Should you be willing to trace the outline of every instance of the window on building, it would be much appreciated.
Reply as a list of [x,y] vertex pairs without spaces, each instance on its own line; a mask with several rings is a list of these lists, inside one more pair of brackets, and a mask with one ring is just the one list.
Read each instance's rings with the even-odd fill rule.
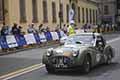
[[96,21],[95,19],[96,23],[97,25],[98,19],[98,11],[96,9]]
[[57,21],[56,16],[56,6],[55,2],[52,2],[52,11],[53,23],[55,23]]
[[90,8],[89,11],[90,23],[92,23],[92,13]]
[[104,7],[104,14],[107,15],[109,14],[109,7],[110,6],[106,5]]
[[86,21],[88,24],[88,8],[86,8]]
[[2,5],[3,1],[2,3],[3,0],[0,0],[0,21],[3,21],[3,3]]
[[80,24],[80,7],[78,7],[78,21]]
[[25,4],[25,0],[19,0],[20,6],[20,22],[26,22],[26,9]]
[[47,1],[45,0],[43,2],[43,22],[48,22],[48,16],[47,5]]
[[66,12],[67,18],[67,22],[69,22],[69,5],[67,3],[66,8]]
[[63,15],[63,4],[60,4],[60,8],[61,16],[61,22],[64,22]]
[[82,20],[83,24],[85,21],[85,17],[84,12],[85,14],[84,9],[83,7],[82,10]]
[[93,22],[95,25],[95,16],[96,18],[95,14],[95,10],[93,10]]
[[120,0],[116,0],[117,5],[117,9],[120,9]]
[[37,4],[37,0],[32,0],[32,8],[33,18],[32,22],[35,23],[39,22],[38,21],[38,17]]

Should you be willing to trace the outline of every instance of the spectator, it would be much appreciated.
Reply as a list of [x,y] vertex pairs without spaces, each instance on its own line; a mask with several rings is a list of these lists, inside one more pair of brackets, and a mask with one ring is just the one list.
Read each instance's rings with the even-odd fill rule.
[[66,28],[66,24],[64,24],[62,28],[62,30],[65,26]]
[[91,26],[92,25],[88,24],[88,28],[90,31],[91,27]]
[[6,29],[7,31],[5,24],[3,24],[1,31],[1,36],[6,36],[7,34]]
[[59,25],[57,25],[57,27],[55,29],[56,32],[60,31],[59,30]]
[[37,31],[34,27],[34,24],[33,23],[27,27],[29,28],[27,29],[28,33],[37,33]]
[[11,30],[9,26],[6,26],[4,23],[1,30],[1,36],[5,36],[11,34]]
[[63,29],[64,33],[67,33],[67,28],[68,24],[67,27],[64,23]]
[[38,31],[40,34],[42,31],[43,24],[40,24],[38,28],[39,28]]
[[46,28],[46,32],[50,32],[50,28],[47,26]]
[[83,26],[84,32],[87,32],[87,24],[86,24],[84,25]]
[[22,27],[21,26],[17,27],[19,28],[19,32],[22,36],[24,33],[22,30]]
[[11,35],[12,33],[12,27],[11,27],[8,25],[7,24],[8,35]]
[[101,27],[102,26],[98,25],[97,30],[98,33],[100,33],[100,29]]
[[67,29],[67,34],[70,36],[75,34],[74,25],[75,27],[75,22],[73,21],[71,21],[70,24]]
[[66,37],[67,36],[64,32],[63,30],[58,31],[60,32],[61,36],[62,37]]
[[15,35],[20,35],[20,31],[18,27],[18,24],[14,23],[14,24],[12,28],[12,34]]
[[107,32],[109,32],[109,24],[106,24]]

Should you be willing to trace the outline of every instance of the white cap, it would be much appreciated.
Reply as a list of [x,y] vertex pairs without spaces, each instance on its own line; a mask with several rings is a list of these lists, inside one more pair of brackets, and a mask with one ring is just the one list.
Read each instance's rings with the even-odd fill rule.
[[72,20],[71,19],[70,24],[75,24],[75,22],[76,21]]

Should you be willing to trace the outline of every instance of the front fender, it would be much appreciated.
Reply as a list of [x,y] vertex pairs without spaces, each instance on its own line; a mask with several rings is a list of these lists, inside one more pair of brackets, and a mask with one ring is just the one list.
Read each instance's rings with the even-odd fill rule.
[[78,65],[82,65],[84,61],[85,56],[87,55],[89,51],[87,50],[85,50],[81,52],[80,53],[77,58],[77,61],[76,61]]
[[44,64],[49,63],[48,61],[48,57],[45,55],[43,55],[42,60],[43,65]]
[[110,54],[111,54],[112,57],[116,56],[115,55],[115,49],[110,46],[111,45],[106,45],[104,49],[104,52],[103,53],[107,55]]

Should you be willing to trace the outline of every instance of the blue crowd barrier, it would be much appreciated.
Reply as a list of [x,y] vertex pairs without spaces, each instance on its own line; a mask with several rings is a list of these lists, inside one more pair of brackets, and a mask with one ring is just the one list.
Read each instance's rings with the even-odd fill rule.
[[24,35],[18,35],[16,36],[15,36],[18,46],[22,47],[23,46],[27,44],[26,39],[25,41]]
[[39,34],[34,34],[35,39],[37,44],[40,44],[41,43],[40,39]]
[[0,39],[0,48],[8,48],[21,47],[25,45],[34,44],[38,44],[49,41],[54,40],[58,40],[62,37],[61,32],[44,32],[46,33],[37,34],[33,34],[19,35],[15,35],[1,36]]
[[5,48],[3,49],[8,48],[9,48],[7,43],[6,38],[5,36],[1,36],[0,39],[0,44],[1,48]]
[[62,37],[60,33],[61,32],[57,32],[57,33],[59,37],[59,39]]
[[46,32],[43,34],[45,34],[47,41],[51,41],[52,40],[52,36],[50,32]]

